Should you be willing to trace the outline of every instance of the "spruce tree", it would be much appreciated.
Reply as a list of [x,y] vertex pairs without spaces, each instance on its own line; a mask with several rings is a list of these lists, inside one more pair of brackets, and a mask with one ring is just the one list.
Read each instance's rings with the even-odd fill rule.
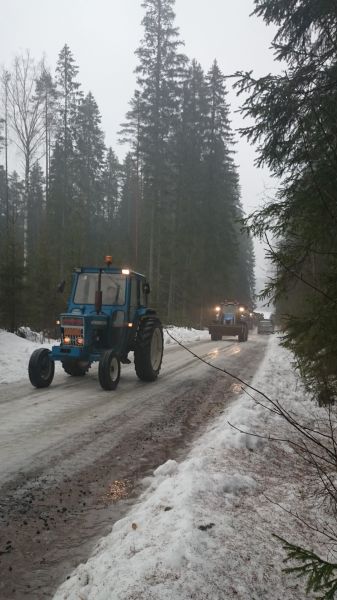
[[126,231],[120,228],[118,215],[120,200],[120,191],[122,183],[122,168],[114,151],[110,147],[106,153],[102,169],[101,184],[101,205],[97,223],[97,239],[99,239],[101,244],[100,249],[100,254],[98,258],[101,262],[103,255],[112,254],[114,262],[118,262],[128,260],[128,257],[124,255],[124,242]]
[[138,225],[137,218],[141,210],[139,188],[139,175],[136,161],[134,156],[130,151],[125,158],[123,165],[123,173],[121,181],[121,197],[118,205],[117,220],[119,234],[117,238],[120,255],[123,260],[128,264],[135,268],[137,264],[138,234]]
[[187,70],[183,88],[181,118],[178,124],[176,137],[177,149],[177,212],[174,248],[176,252],[176,258],[172,266],[175,272],[176,285],[171,289],[172,299],[175,309],[173,319],[177,322],[192,324],[200,322],[201,296],[195,294],[197,280],[199,289],[204,276],[203,263],[204,245],[209,234],[204,228],[203,212],[205,167],[204,162],[206,124],[208,108],[205,77],[201,67],[194,59]]
[[240,202],[237,171],[233,160],[233,136],[230,125],[229,111],[224,76],[221,72],[215,60],[206,77],[207,89],[208,111],[205,148],[205,161],[204,200],[202,209],[205,227],[209,234],[206,238],[204,253],[204,270],[210,273],[210,282],[205,292],[208,302],[217,302],[218,296],[237,297],[237,291],[235,285],[235,274],[238,269],[238,232],[234,222],[241,216]]
[[[145,0],[142,5],[146,12],[142,23],[144,27],[144,37],[136,53],[140,62],[136,68],[139,97],[137,101],[141,126],[140,150],[143,156],[143,190],[144,198],[141,223],[141,255],[140,260],[152,281],[153,301],[165,304],[164,298],[167,298],[169,273],[167,250],[164,251],[164,237],[167,244],[172,233],[171,213],[175,200],[173,181],[170,143],[172,139],[178,116],[180,97],[181,80],[186,59],[178,50],[181,44],[178,38],[178,32],[174,25],[173,0]],[[162,295],[159,299],[159,289]]]
[[68,247],[69,237],[67,233],[68,226],[72,227],[71,216],[73,207],[75,178],[74,168],[75,134],[77,124],[78,108],[82,95],[79,89],[80,85],[76,80],[78,69],[69,46],[65,44],[59,55],[56,70],[56,82],[58,99],[57,108],[57,122],[54,148],[50,163],[49,186],[49,192],[48,223],[53,252],[57,259],[59,278],[63,279],[68,268],[69,256],[70,251]]
[[100,126],[101,118],[97,104],[90,91],[79,104],[74,139],[75,144],[74,151],[74,179],[75,187],[72,208],[72,215],[77,224],[76,234],[73,238],[73,248],[71,254],[75,263],[93,261],[97,260],[95,246],[99,239],[99,234],[96,229],[95,224],[101,211],[102,197],[102,187],[101,182],[105,149],[103,133]]
[[6,228],[5,235],[0,238],[0,326],[12,332],[16,332],[20,325],[24,324],[27,314],[24,309],[24,279],[25,271],[23,267],[24,243],[24,218],[25,196],[25,183],[20,180],[18,175],[15,171],[9,178],[9,219]]
[[42,73],[36,83],[36,93],[40,98],[43,105],[44,137],[45,171],[45,194],[46,202],[48,205],[49,189],[49,175],[51,151],[52,143],[56,125],[56,103],[57,97],[56,86],[48,69],[43,65]]
[[238,90],[249,94],[242,108],[244,114],[254,119],[252,125],[242,130],[250,140],[258,145],[258,164],[266,164],[281,182],[276,197],[254,215],[250,222],[253,232],[265,239],[269,246],[269,254],[274,267],[275,277],[266,290],[267,295],[274,297],[284,312],[280,317],[286,330],[285,343],[295,352],[302,374],[321,402],[328,402],[337,396],[337,354],[336,347],[337,319],[335,310],[337,262],[336,234],[337,170],[336,154],[337,140],[337,95],[336,76],[337,54],[335,40],[337,29],[337,10],[335,2],[318,3],[313,0],[300,0],[294,3],[289,0],[256,0],[255,14],[262,16],[267,23],[274,23],[278,28],[273,44],[276,59],[284,61],[286,69],[278,75],[270,75],[257,79],[250,73],[239,73]]
[[28,250],[29,256],[35,254],[38,241],[44,221],[45,211],[44,183],[45,181],[42,170],[38,162],[36,162],[31,169],[29,186],[28,207]]

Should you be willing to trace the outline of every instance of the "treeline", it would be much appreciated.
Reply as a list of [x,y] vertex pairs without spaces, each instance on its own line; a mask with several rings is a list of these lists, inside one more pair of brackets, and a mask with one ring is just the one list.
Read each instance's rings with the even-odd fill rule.
[[[151,283],[151,302],[159,311],[164,321],[186,324],[197,324],[208,318],[208,310],[225,296],[252,304],[254,283],[254,259],[251,239],[241,228],[242,210],[237,169],[234,160],[234,142],[230,122],[225,79],[215,60],[206,74],[195,60],[191,61],[181,52],[182,43],[174,23],[173,0],[144,0],[144,35],[138,49],[137,86],[117,140],[128,145],[128,151],[122,164],[113,149],[105,146],[99,109],[92,93],[84,93],[78,79],[78,68],[68,44],[61,49],[54,76],[43,62],[38,63],[27,53],[16,58],[12,68],[2,72],[2,89],[0,194],[0,325],[13,331],[23,323],[39,329],[49,327],[64,302],[55,292],[58,281],[65,279],[69,283],[73,266],[102,264],[104,254],[112,254],[114,262],[146,273]],[[23,169],[21,176],[8,165],[12,139],[20,153]]]
[[295,353],[296,363],[310,388],[315,391],[321,403],[331,403],[337,399],[337,313],[336,309],[337,287],[337,60],[337,4],[332,0],[322,3],[312,0],[299,0],[294,4],[288,0],[255,0],[255,13],[278,28],[273,45],[276,58],[283,61],[286,69],[279,75],[255,79],[251,73],[241,73],[238,87],[249,95],[243,107],[244,113],[254,118],[255,123],[244,131],[259,147],[259,163],[267,165],[281,182],[278,195],[250,220],[253,232],[268,240],[270,259],[274,266],[275,277],[271,279],[265,294],[275,298],[279,320],[285,331],[284,343]]

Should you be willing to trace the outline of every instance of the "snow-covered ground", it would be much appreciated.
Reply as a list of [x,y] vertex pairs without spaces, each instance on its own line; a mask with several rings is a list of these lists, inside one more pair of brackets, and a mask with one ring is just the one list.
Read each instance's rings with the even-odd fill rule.
[[[298,512],[306,521],[313,522],[317,518],[318,502],[308,483],[308,473],[289,446],[241,433],[232,426],[266,436],[270,434],[288,437],[287,426],[281,419],[255,403],[249,395],[242,393],[212,425],[193,447],[187,459],[179,464],[171,459],[158,468],[144,483],[144,493],[128,515],[113,526],[111,534],[100,541],[88,562],[79,566],[57,592],[53,600],[186,600],[190,599],[201,600],[293,600],[314,597],[305,593],[305,582],[286,575],[282,572],[284,554],[278,540],[273,537],[274,533],[300,545],[313,546],[324,555],[324,546],[303,523],[291,517],[286,511]],[[290,411],[296,411],[300,418],[315,418],[317,412],[293,370],[289,353],[280,347],[276,335],[269,338],[268,350],[253,384],[271,397],[276,398]],[[333,516],[324,516],[333,524]]]
[[41,343],[38,341],[33,341],[16,336],[6,331],[0,330],[0,383],[11,383],[22,379],[27,378],[28,364],[30,356],[35,349],[43,346],[51,348],[52,343]]
[[[42,347],[50,348],[57,343],[55,340],[43,341],[40,335],[25,329],[27,339],[21,338],[6,331],[0,330],[0,383],[12,383],[27,378],[28,363],[30,356],[35,349]],[[178,327],[170,327],[168,330],[174,338],[185,343],[193,343],[205,339],[209,339],[209,335],[208,330],[204,331]],[[175,344],[174,340],[164,330],[164,344],[167,346]],[[56,370],[62,370],[59,363],[56,363]]]
[[[80,565],[56,593],[55,600],[207,600],[270,600],[293,600],[314,597],[305,594],[305,582],[286,576],[282,571],[284,554],[279,542],[273,537],[275,533],[297,544],[312,547],[324,557],[326,552],[323,542],[301,522],[291,517],[286,511],[297,512],[304,521],[315,524],[317,519],[335,527],[333,516],[324,513],[306,469],[288,445],[267,441],[268,434],[288,439],[291,435],[284,421],[255,403],[247,393],[241,392],[238,383],[238,394],[221,417],[212,424],[194,446],[186,460],[180,463],[170,460],[156,470],[144,483],[144,493],[125,518],[115,523],[109,536],[101,540],[86,564]],[[270,337],[266,356],[252,384],[281,403],[287,410],[296,412],[300,418],[313,421],[320,416],[320,411],[307,396],[291,365],[291,355],[280,346],[276,335]],[[0,331],[0,383],[5,384],[26,378],[30,353],[42,344]],[[169,332],[182,343],[190,343],[209,338],[209,332],[170,327]],[[232,426],[264,436],[259,438],[240,432]],[[165,332],[165,345],[176,343]]]

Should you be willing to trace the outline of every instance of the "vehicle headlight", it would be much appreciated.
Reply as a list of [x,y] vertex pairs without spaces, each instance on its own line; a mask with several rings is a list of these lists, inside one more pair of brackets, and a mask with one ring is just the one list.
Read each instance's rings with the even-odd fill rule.
[[239,309],[239,310],[241,313],[244,312],[245,308],[244,310],[244,307],[240,306]]
[[216,312],[220,312],[221,309],[218,305],[215,309]]

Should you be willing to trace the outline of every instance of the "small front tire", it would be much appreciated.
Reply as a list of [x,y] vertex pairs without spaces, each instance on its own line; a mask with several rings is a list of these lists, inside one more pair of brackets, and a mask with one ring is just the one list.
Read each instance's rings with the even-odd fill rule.
[[102,355],[99,362],[99,368],[98,372],[100,385],[105,390],[110,391],[116,389],[120,378],[120,360],[117,354],[112,350],[106,350]]
[[37,388],[43,388],[48,387],[51,383],[54,377],[55,366],[54,361],[51,360],[50,355],[50,351],[44,348],[40,348],[33,352],[30,358],[28,370],[30,380],[33,386]]

